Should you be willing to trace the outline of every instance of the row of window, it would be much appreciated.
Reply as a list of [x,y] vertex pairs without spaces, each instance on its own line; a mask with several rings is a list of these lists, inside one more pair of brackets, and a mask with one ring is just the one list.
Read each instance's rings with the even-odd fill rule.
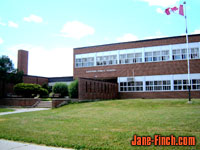
[[149,52],[145,52],[145,62],[149,62],[162,61],[168,61],[169,59],[169,50],[165,50],[163,51],[159,51]]
[[[172,58],[174,60],[178,60],[187,59],[187,49],[176,49],[171,52],[173,53]],[[199,57],[199,48],[192,48],[188,51],[190,51],[189,56],[190,59],[198,59]]]
[[[188,90],[188,80],[174,80],[174,90]],[[190,81],[191,87],[192,90],[196,90],[200,89],[200,79],[198,80],[192,80]]]
[[82,58],[76,59],[76,67],[89,67],[94,66],[94,57],[89,57],[87,58]]
[[[114,65],[118,64],[118,60],[117,55],[111,55],[107,56],[97,56],[96,59],[96,63],[95,65],[94,58],[95,57],[82,58],[78,58],[75,60],[76,64],[76,67],[82,67],[99,66]],[[144,61],[147,62],[170,61],[170,54],[169,50],[161,50],[163,51],[159,51],[145,52]],[[143,62],[142,59],[142,53],[131,53],[129,54],[120,54],[119,57],[119,64],[128,64],[139,63]],[[172,50],[172,60],[182,60],[187,59],[187,49],[176,49]],[[189,58],[192,59],[196,59],[200,58],[199,55],[199,48],[190,48]]]
[[99,66],[112,65],[117,64],[117,55],[112,55],[108,56],[100,56],[96,57],[96,65]]
[[[146,91],[170,91],[172,89],[171,86],[171,81],[169,80],[165,80],[161,81],[146,81],[144,82],[145,84]],[[132,81],[130,82],[120,82],[119,84],[120,88],[120,92],[135,91],[144,91],[143,86],[143,81]],[[174,91],[183,90],[188,90],[188,80],[174,80]],[[191,86],[191,90],[200,90],[200,79],[192,79],[190,82]]]
[[132,53],[128,54],[120,54],[119,57],[119,64],[125,64],[138,63],[142,62],[142,53]]

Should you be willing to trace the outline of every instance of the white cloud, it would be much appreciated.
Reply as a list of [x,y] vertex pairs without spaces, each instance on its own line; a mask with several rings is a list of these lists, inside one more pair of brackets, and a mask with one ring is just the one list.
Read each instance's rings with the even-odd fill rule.
[[8,24],[9,27],[18,28],[20,26],[18,24],[13,22],[14,21],[9,21]]
[[28,17],[24,17],[24,21],[31,22],[39,23],[43,22],[43,19],[41,17],[31,14],[33,15],[31,15]]
[[0,44],[4,43],[3,42],[3,39],[1,37],[0,39]]
[[156,11],[157,13],[164,14],[163,10],[161,8],[157,8]]
[[5,51],[10,54],[8,55],[15,64],[15,68],[17,65],[17,52],[19,49],[23,49],[29,51],[28,74],[30,75],[34,75],[48,77],[67,76],[72,76],[73,74],[73,48],[58,48],[48,49],[44,47],[40,46],[36,46],[27,44],[20,44],[11,47],[7,50]]
[[6,24],[2,22],[0,22],[0,25],[5,26],[6,26]]
[[61,31],[62,35],[61,33],[61,36],[66,37],[74,38],[75,39],[79,39],[89,35],[93,35],[95,31],[94,28],[82,23],[78,21],[70,21],[72,22],[68,22],[65,24],[64,25]]
[[138,40],[138,37],[134,35],[130,34],[132,33],[126,33],[128,34],[124,34],[122,37],[118,37],[117,40],[119,42],[125,42],[130,41],[134,41]]
[[192,31],[192,34],[200,34],[200,29],[196,29],[193,33]]
[[176,5],[180,0],[142,0],[140,1],[148,2],[150,6],[158,6],[167,7]]

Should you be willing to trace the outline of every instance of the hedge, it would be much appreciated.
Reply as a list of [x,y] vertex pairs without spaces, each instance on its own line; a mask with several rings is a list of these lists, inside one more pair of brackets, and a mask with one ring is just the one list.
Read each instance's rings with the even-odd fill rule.
[[78,80],[74,80],[69,86],[69,94],[70,98],[78,98]]
[[19,83],[14,86],[14,90],[16,94],[21,95],[24,97],[32,97],[38,95],[36,94],[40,94],[40,96],[44,96],[48,95],[48,91],[40,86],[41,85],[36,84],[26,83]]

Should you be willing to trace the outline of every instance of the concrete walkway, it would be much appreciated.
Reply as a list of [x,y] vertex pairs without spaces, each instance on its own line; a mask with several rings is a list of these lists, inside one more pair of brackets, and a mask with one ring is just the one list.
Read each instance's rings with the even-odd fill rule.
[[33,144],[26,143],[20,142],[11,141],[7,140],[0,139],[0,149],[3,150],[72,150],[74,149],[58,148],[49,146],[45,146]]
[[34,111],[47,110],[51,108],[15,108],[15,111],[9,112],[4,112],[0,113],[0,117],[2,115],[14,114],[17,113],[30,112]]

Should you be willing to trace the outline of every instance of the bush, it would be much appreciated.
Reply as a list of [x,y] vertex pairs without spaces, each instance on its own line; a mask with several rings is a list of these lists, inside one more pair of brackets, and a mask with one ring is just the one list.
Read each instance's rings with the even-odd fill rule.
[[78,98],[78,80],[76,80],[72,82],[69,86],[69,94],[70,98]]
[[50,94],[52,92],[52,88],[50,86],[49,87],[47,83],[44,83],[42,86],[42,88],[47,89]]
[[19,83],[14,86],[14,90],[16,94],[21,95],[24,97],[30,97],[34,96],[38,94],[40,94],[40,96],[44,96],[48,95],[48,91],[40,86],[41,85],[36,84],[24,83]]
[[48,97],[48,92],[49,94],[48,90],[41,87],[40,89],[39,87],[38,94],[40,94],[40,97]]
[[68,86],[64,83],[56,83],[53,87],[53,92],[56,93],[62,94],[61,95],[61,97],[68,96]]

